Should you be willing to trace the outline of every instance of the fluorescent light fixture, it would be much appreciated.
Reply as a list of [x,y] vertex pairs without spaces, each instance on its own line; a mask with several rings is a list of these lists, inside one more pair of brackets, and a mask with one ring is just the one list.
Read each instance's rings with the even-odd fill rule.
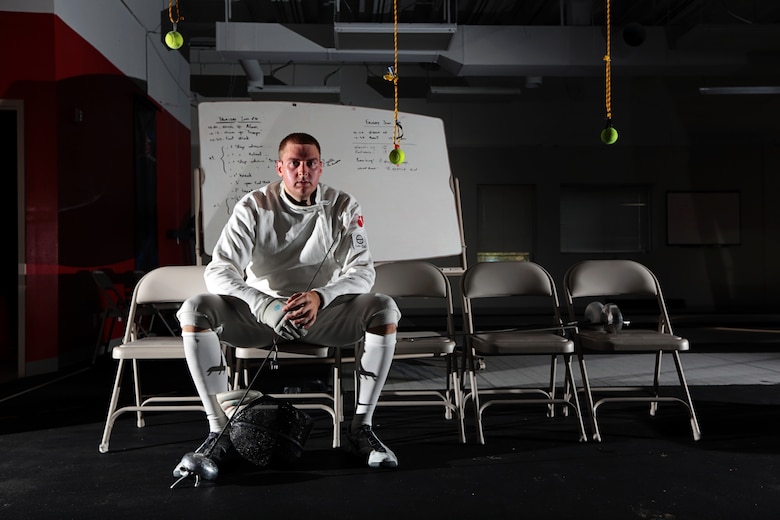
[[340,101],[340,87],[316,86],[297,86],[275,85],[267,85],[262,88],[248,88],[248,94],[252,100],[269,101],[290,101],[332,103]]
[[[336,49],[345,50],[385,50],[393,48],[393,41],[394,25],[390,23],[353,23],[335,22],[334,27],[334,37]],[[447,50],[457,29],[457,24],[443,24],[407,23],[398,25],[399,44],[405,51],[432,50]]]
[[755,95],[780,94],[780,86],[733,86],[729,87],[700,87],[699,90],[700,94],[707,95]]
[[521,94],[521,88],[490,87],[448,86],[433,86],[429,87],[428,101],[435,101],[458,102],[508,102],[513,100]]
[[477,262],[492,262],[515,261],[530,261],[530,252],[477,252]]

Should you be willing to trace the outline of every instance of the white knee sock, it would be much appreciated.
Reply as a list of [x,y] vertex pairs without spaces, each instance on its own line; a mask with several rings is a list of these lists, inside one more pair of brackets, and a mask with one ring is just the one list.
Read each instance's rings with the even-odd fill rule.
[[204,406],[209,424],[210,432],[220,432],[228,419],[217,400],[216,394],[228,391],[229,376],[217,333],[211,331],[203,332],[182,332],[186,360],[195,386]]
[[373,413],[391,367],[396,341],[396,334],[380,335],[366,332],[363,350],[358,371],[358,399],[352,426],[356,427],[362,424],[372,425]]

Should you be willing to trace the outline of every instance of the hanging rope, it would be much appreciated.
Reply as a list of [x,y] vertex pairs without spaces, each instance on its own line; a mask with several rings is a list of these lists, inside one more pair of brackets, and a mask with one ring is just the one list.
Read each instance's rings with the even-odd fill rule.
[[605,104],[607,121],[610,121],[612,116],[611,97],[611,0],[606,0],[606,53],[604,57],[606,77],[605,80]]
[[389,158],[390,162],[394,164],[398,164],[402,163],[405,157],[404,153],[400,148],[399,142],[403,135],[403,130],[398,120],[399,91],[398,88],[398,11],[397,0],[393,0],[393,31],[394,61],[393,65],[383,77],[387,80],[393,82],[394,104],[393,117],[394,121],[393,128],[393,149],[390,153]]
[[618,134],[612,125],[612,113],[611,54],[611,35],[612,31],[611,24],[611,0],[606,0],[606,18],[605,22],[606,34],[606,52],[603,58],[605,62],[605,113],[606,121],[604,130],[601,133],[601,140],[606,144],[612,144],[617,140]]
[[398,21],[397,0],[393,0],[394,17],[393,28],[394,55],[393,76],[394,98],[394,118],[393,141],[393,145],[398,145],[398,106],[399,102],[398,85]]
[[178,0],[175,0],[176,13],[176,17],[174,20],[173,12],[174,0],[169,0],[169,5],[168,9],[169,19],[173,25],[175,31],[176,29],[176,24],[184,19],[180,14],[179,8],[179,4]]

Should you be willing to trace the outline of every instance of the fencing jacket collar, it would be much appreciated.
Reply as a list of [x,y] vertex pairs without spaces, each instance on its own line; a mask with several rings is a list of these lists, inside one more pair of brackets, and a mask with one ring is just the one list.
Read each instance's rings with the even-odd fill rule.
[[280,183],[280,194],[282,199],[293,209],[306,211],[307,210],[314,210],[322,206],[326,206],[330,204],[330,201],[321,199],[321,192],[319,184],[310,197],[311,204],[306,204],[295,199],[286,193],[283,183]]

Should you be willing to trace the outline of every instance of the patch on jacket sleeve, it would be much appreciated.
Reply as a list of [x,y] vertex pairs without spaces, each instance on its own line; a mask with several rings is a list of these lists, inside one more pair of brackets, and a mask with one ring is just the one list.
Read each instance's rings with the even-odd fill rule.
[[366,249],[367,247],[366,237],[362,233],[356,232],[352,234],[352,247],[356,249]]

